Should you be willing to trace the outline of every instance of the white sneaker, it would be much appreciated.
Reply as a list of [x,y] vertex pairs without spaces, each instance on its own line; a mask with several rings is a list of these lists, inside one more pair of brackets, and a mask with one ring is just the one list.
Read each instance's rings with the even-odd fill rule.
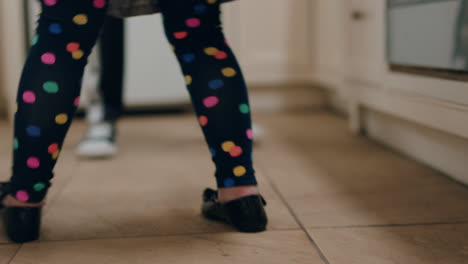
[[262,137],[263,138],[266,133],[265,134],[265,130],[262,126],[254,124],[253,123],[252,128],[253,134],[255,141],[259,141]]
[[90,123],[87,135],[78,146],[76,151],[78,155],[83,157],[90,158],[109,158],[114,156],[117,154],[118,150],[117,146],[115,142],[115,124],[110,122],[101,122],[97,123]]

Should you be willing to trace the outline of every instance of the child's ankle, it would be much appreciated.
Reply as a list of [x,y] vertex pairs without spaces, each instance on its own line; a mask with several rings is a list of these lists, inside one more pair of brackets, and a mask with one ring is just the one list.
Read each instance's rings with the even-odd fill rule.
[[233,200],[247,196],[260,194],[257,185],[250,185],[248,186],[241,186],[225,188],[219,188],[218,193],[218,201],[224,203],[222,202],[227,202]]
[[5,197],[2,202],[3,205],[9,207],[37,207],[42,206],[44,205],[44,201],[43,201],[39,203],[27,203],[19,201],[12,196],[10,195],[9,195]]

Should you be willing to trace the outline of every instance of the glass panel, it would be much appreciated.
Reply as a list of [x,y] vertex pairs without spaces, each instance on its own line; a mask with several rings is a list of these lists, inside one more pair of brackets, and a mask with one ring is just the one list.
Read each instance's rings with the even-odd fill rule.
[[461,71],[468,71],[468,0],[388,0],[388,55],[390,63],[399,65],[412,66]]

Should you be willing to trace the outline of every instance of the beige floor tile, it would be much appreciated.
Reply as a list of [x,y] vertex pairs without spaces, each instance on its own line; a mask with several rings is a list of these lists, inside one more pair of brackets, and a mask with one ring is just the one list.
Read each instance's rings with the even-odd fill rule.
[[416,186],[451,184],[453,183],[439,173],[385,148],[363,137],[358,137],[351,134],[348,129],[346,120],[327,113],[299,113],[278,115],[274,117],[264,115],[259,118],[259,122],[266,131],[266,137],[260,143],[262,147],[257,150],[257,158],[263,171],[274,178],[275,182],[281,187],[284,194],[290,196],[300,196],[306,193],[316,193],[366,192],[370,190],[412,189]]
[[351,194],[311,195],[300,198],[289,198],[288,202],[292,207],[295,213],[306,227],[322,227],[368,225],[403,224],[448,222],[464,221],[468,221],[468,200],[465,188],[456,186],[448,186],[444,188],[439,187],[435,188],[423,187],[416,191],[374,192]]
[[[212,232],[231,230],[224,225],[203,219],[199,212],[202,191],[205,187],[214,185],[213,168],[199,128],[192,116],[161,117],[131,118],[123,120],[119,126],[121,147],[118,158],[110,160],[89,160],[76,158],[74,148],[84,133],[85,125],[83,121],[78,121],[72,126],[65,145],[48,198],[48,203],[44,211],[43,240],[83,239],[109,237]],[[298,225],[258,170],[262,193],[268,201],[267,211],[270,219],[269,229],[298,229]],[[0,226],[0,242],[7,242]]]
[[[72,177],[54,199],[46,206],[42,240],[61,240],[141,236],[226,231],[230,229],[224,225],[203,219],[200,215],[201,194],[205,186],[214,186],[213,167],[207,150],[200,133],[196,133],[198,126],[190,117],[160,118],[138,118],[123,120],[120,126],[121,153],[113,160],[79,160],[79,165],[74,171]],[[268,201],[267,211],[270,219],[269,230],[299,229],[293,217],[262,175],[261,169],[258,173],[262,193]],[[161,128],[152,132],[149,128],[157,126]],[[176,129],[171,134],[171,127]]]
[[274,231],[257,234],[223,233],[219,234],[162,237],[150,238],[119,239],[107,240],[91,240],[67,242],[53,242],[35,243],[24,245],[11,264],[22,264],[31,263],[40,264],[45,263],[49,264],[62,263],[72,264],[77,263],[125,264],[132,263],[138,264],[149,263],[194,263],[200,263],[207,264],[211,263],[236,264],[243,263],[248,264],[267,263],[276,264],[292,263],[303,264],[322,264],[321,260],[303,232],[299,231]]
[[[84,194],[74,196],[68,195],[66,191],[61,194],[61,198],[53,203],[47,210],[44,216],[42,234],[42,240],[68,240],[119,237],[147,236],[156,235],[232,231],[229,227],[222,224],[204,219],[200,214],[200,199],[197,190],[191,190],[194,195],[185,194],[183,198],[175,199],[168,196],[173,194],[158,194],[151,191],[134,189],[132,190],[122,190],[118,192],[110,191],[104,191],[100,194]],[[298,229],[297,225],[282,203],[275,199],[269,199],[267,210],[270,219],[269,230],[283,229]]]
[[363,228],[311,229],[309,232],[324,254],[329,261],[334,264],[400,264],[405,263],[412,264],[468,264],[468,224],[459,224],[457,225],[438,225],[395,227]]
[[18,250],[20,246],[21,245],[0,245],[0,264],[9,264],[11,259],[12,259]]
[[259,123],[266,129],[266,136],[261,143],[262,147],[257,152],[257,165],[266,176],[271,178],[306,227],[390,224],[423,223],[468,220],[468,189],[452,181],[439,173],[365,139],[353,136],[348,132],[345,120],[324,113],[308,114],[297,113],[293,115],[262,116]]
[[2,223],[0,226],[0,243],[10,243],[10,242],[6,236],[4,226]]

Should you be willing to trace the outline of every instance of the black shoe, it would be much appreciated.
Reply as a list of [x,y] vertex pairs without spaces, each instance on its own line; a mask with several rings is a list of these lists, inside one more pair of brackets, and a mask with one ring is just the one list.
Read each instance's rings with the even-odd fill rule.
[[2,201],[8,194],[6,190],[8,187],[8,183],[2,182],[0,185],[0,208],[3,208],[5,230],[10,240],[16,243],[23,243],[33,241],[39,238],[41,219],[41,211],[42,207],[15,207],[3,206]]
[[4,207],[2,202],[4,198],[8,195],[8,184],[10,183],[6,182],[0,182],[0,209],[4,208]]
[[267,203],[261,195],[252,195],[233,200],[225,203],[221,203],[217,201],[218,194],[217,191],[210,189],[205,189],[203,196],[202,213],[206,218],[224,222],[234,227],[242,232],[260,232],[265,230],[268,221],[264,207]]

